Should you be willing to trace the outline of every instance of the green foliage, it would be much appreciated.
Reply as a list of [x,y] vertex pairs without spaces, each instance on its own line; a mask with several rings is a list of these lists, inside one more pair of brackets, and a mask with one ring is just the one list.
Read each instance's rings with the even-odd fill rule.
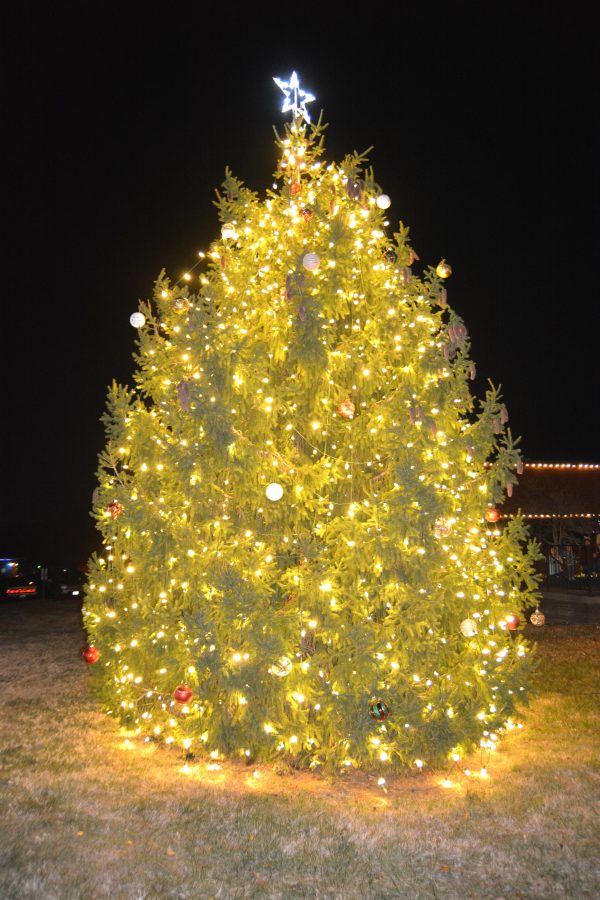
[[[227,232],[210,247],[197,289],[158,276],[152,302],[141,305],[147,324],[139,333],[134,391],[112,384],[104,419],[108,445],[100,457],[94,512],[106,548],[92,560],[85,604],[86,628],[102,655],[92,677],[105,706],[131,728],[192,750],[260,759],[290,758],[295,765],[403,767],[421,758],[432,765],[494,738],[524,699],[530,652],[520,633],[507,630],[505,617],[536,603],[535,552],[521,520],[490,528],[483,519],[487,506],[500,502],[520,460],[499,390],[491,384],[477,409],[468,384],[474,372],[466,326],[446,301],[444,285],[432,267],[416,276],[408,229],[400,222],[392,240],[386,235],[386,213],[375,204],[380,190],[363,154],[348,155],[341,165],[323,163],[323,127],[320,120],[311,132],[295,124],[280,139],[279,186],[262,201],[228,171],[215,203]],[[380,699],[392,709],[382,723],[368,715],[371,702]],[[194,697],[185,707],[172,698],[179,683],[189,683]],[[264,493],[272,481],[283,486],[283,499],[271,502]],[[476,623],[477,634],[465,638],[460,625],[468,618]],[[319,256],[319,268],[308,271],[303,260],[309,251]],[[353,403],[352,417],[339,405]]]

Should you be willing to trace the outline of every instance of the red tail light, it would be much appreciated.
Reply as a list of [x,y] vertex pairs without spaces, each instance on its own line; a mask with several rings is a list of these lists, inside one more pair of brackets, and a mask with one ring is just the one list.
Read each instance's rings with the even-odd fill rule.
[[21,588],[9,588],[6,590],[6,594],[33,594],[37,593],[37,589],[34,587],[25,587]]

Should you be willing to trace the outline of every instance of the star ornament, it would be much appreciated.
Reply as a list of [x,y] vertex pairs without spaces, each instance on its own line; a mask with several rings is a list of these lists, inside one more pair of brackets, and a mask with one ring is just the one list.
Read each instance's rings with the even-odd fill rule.
[[284,102],[282,108],[282,112],[293,111],[294,122],[298,118],[302,117],[308,124],[311,121],[310,116],[306,108],[306,104],[315,100],[315,96],[301,89],[297,74],[294,70],[288,82],[274,76],[273,80],[283,92],[285,96]]

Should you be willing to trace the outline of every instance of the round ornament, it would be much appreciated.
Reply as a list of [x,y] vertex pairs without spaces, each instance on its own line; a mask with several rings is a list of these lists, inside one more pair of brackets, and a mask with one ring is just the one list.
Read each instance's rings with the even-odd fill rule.
[[282,656],[274,665],[270,666],[268,670],[270,674],[276,675],[278,677],[285,677],[292,671],[292,661],[288,657]]
[[536,610],[531,614],[530,619],[531,624],[537,627],[542,627],[545,623],[545,615],[537,607]]
[[452,268],[444,259],[436,266],[436,273],[440,279],[446,279],[450,277],[452,273]]
[[384,702],[380,700],[372,701],[369,707],[369,712],[372,718],[378,721],[383,721],[389,716],[390,712],[389,706]]
[[301,184],[298,182],[293,182],[290,187],[290,192],[292,196],[294,196],[298,194],[301,190]]
[[186,298],[182,297],[177,297],[173,302],[173,308],[176,313],[181,314],[187,311],[189,307],[189,302]]
[[303,265],[307,270],[311,271],[315,271],[319,266],[320,260],[318,255],[314,252],[308,252],[303,258]]
[[268,485],[265,491],[265,493],[268,499],[275,502],[281,499],[284,493],[283,488],[279,483],[273,482]]
[[478,631],[478,627],[476,621],[470,618],[467,618],[461,622],[460,627],[461,632],[465,637],[470,638],[476,635]]
[[434,528],[433,529],[435,537],[440,538],[447,537],[451,532],[451,527],[446,520],[442,518],[438,518],[434,524]]
[[129,321],[131,325],[135,328],[141,328],[145,325],[146,319],[144,315],[140,312],[134,312],[130,317]]
[[300,215],[304,222],[309,222],[313,218],[314,214],[313,210],[307,207],[300,210]]
[[189,702],[193,696],[193,692],[190,686],[186,683],[182,683],[177,687],[173,693],[173,696],[176,701],[181,704],[185,704]]
[[383,210],[388,209],[391,205],[391,201],[390,197],[386,194],[381,194],[376,198],[376,203],[379,208]]
[[231,223],[224,223],[221,229],[222,240],[233,240],[237,239],[237,232],[235,226]]
[[341,417],[348,419],[352,419],[354,415],[355,411],[355,405],[350,399],[346,399],[339,404],[338,408],[338,412]]
[[89,664],[93,664],[97,662],[100,658],[100,652],[96,647],[92,645],[88,645],[81,650],[81,657],[85,662]]
[[389,247],[383,251],[383,256],[385,260],[391,263],[395,263],[397,260],[397,254],[393,248]]
[[518,615],[514,614],[510,614],[505,617],[506,627],[511,631],[517,630],[520,624],[520,619]]
[[124,506],[117,500],[115,500],[107,506],[107,510],[110,514],[113,519],[118,518],[124,510]]
[[489,523],[494,523],[498,521],[500,517],[500,511],[495,507],[488,507],[485,512],[485,520]]

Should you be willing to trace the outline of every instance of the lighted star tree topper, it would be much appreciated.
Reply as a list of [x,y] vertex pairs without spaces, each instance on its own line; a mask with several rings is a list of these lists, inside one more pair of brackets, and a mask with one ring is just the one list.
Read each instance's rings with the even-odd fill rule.
[[140,303],[134,389],[112,385],[105,417],[108,445],[101,456],[93,510],[105,549],[91,560],[84,611],[93,684],[106,707],[127,729],[198,756],[277,760],[313,767],[422,768],[459,760],[476,745],[490,752],[525,698],[530,654],[522,632],[523,609],[536,603],[535,549],[518,517],[500,528],[497,506],[522,465],[499,393],[492,386],[478,403],[469,390],[474,371],[467,328],[448,300],[445,284],[452,270],[447,263],[414,271],[418,259],[402,222],[390,234],[389,203],[360,154],[348,155],[341,163],[325,162],[321,121],[311,126],[305,104],[313,101],[293,73],[288,83],[277,80],[293,119],[277,142],[280,153],[275,187],[262,200],[228,172],[217,199],[222,232],[203,257],[200,273],[173,284],[161,274],[151,302]]

